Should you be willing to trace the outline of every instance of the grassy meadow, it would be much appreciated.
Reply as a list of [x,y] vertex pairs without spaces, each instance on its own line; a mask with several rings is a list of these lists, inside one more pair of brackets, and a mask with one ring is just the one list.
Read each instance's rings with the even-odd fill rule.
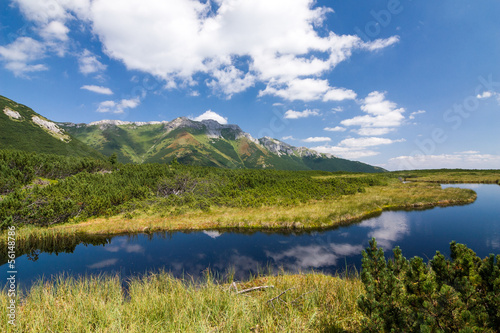
[[[81,278],[62,277],[54,281],[40,281],[21,297],[17,310],[17,324],[14,329],[4,320],[0,320],[0,331],[5,332],[233,332],[331,332],[360,331],[363,314],[357,309],[357,299],[364,291],[362,282],[356,278],[342,278],[313,273],[297,275],[280,274],[275,276],[259,276],[243,282],[234,283],[230,278],[224,283],[217,282],[207,274],[204,284],[176,279],[164,272],[124,281],[115,276],[104,276]],[[1,292],[0,297],[2,304],[7,304],[7,292]],[[259,285],[269,287],[241,293],[237,293]],[[2,318],[6,318],[6,308],[0,310]],[[122,288],[126,283],[127,291]]]

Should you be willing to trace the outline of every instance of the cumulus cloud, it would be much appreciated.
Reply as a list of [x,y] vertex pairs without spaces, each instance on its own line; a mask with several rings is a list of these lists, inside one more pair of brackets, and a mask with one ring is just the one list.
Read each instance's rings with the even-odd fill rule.
[[303,140],[301,141],[306,142],[326,142],[331,141],[331,138],[327,137],[310,137]]
[[367,136],[372,135],[380,135],[388,133],[401,125],[404,118],[403,114],[406,110],[403,108],[397,108],[396,103],[385,99],[385,92],[373,91],[362,101],[361,110],[368,115],[359,116],[341,121],[341,125],[348,126],[359,126],[358,134]]
[[138,98],[134,98],[132,99],[123,99],[117,102],[115,101],[110,100],[106,101],[100,103],[98,107],[97,112],[104,113],[110,113],[119,114],[123,113],[127,109],[131,109],[135,108],[140,104],[140,100]]
[[323,101],[335,101],[352,100],[356,98],[357,94],[352,90],[347,89],[343,88],[330,88],[323,96]]
[[311,110],[307,109],[303,111],[299,111],[289,110],[285,112],[284,117],[286,119],[293,119],[306,118],[310,116],[318,116],[321,114],[316,110]]
[[[138,11],[137,0],[80,0],[74,1],[60,0],[33,1],[29,0],[14,0],[25,17],[39,26],[46,35],[63,40],[67,37],[66,23],[70,20],[78,20],[89,27],[102,44],[104,52],[110,57],[120,61],[129,69],[148,73],[165,80],[168,87],[183,87],[185,83],[194,84],[201,79],[210,87],[228,97],[245,90],[259,81],[267,86],[259,95],[271,95],[291,100],[313,100],[336,101],[355,98],[355,93],[351,90],[333,87],[319,78],[347,59],[357,50],[372,52],[389,46],[400,41],[398,36],[366,42],[353,35],[338,35],[323,25],[326,15],[334,11],[330,8],[317,6],[315,0],[228,0],[206,1],[184,0],[142,0]],[[305,92],[294,95],[298,88],[306,86]],[[210,78],[199,77],[200,73]]]
[[426,169],[449,168],[480,169],[497,169],[500,164],[500,155],[486,154],[482,154],[476,151],[467,151],[463,152],[449,154],[429,155],[401,156],[389,159],[386,167],[392,170],[411,169]]
[[20,0],[12,0],[12,3],[17,6],[26,19],[34,24],[33,31],[37,32],[41,38],[39,42],[43,43],[47,55],[53,53],[61,57],[65,55],[69,45],[69,39],[68,35],[71,30],[66,26],[67,21],[74,20],[77,13],[83,18],[86,17],[90,7],[90,1],[86,0],[77,0],[73,1],[63,0],[46,0],[42,1]]
[[249,73],[245,73],[233,66],[229,66],[222,69],[217,69],[212,72],[212,75],[215,79],[207,83],[208,86],[212,88],[216,91],[218,90],[226,95],[227,99],[231,98],[233,94],[241,92],[254,85],[256,79],[253,75]]
[[212,120],[216,121],[221,124],[227,124],[228,122],[228,118],[222,116],[211,110],[207,110],[207,111],[200,115],[200,116],[193,118],[193,120],[198,121],[208,120]]
[[68,35],[69,30],[62,22],[58,21],[52,21],[46,25],[42,28],[41,28],[39,33],[44,39],[49,40],[67,41],[68,39]]
[[26,76],[27,73],[48,70],[47,66],[40,64],[32,64],[44,57],[45,52],[45,48],[43,44],[29,37],[19,37],[13,42],[5,46],[0,46],[0,58],[5,64],[5,68],[13,72],[15,76]]
[[355,99],[357,95],[354,91],[348,89],[331,87],[330,86],[327,80],[312,78],[307,78],[303,79],[295,78],[285,82],[277,80],[272,80],[269,82],[264,90],[259,91],[259,96],[272,95],[277,96],[290,101],[300,100],[304,101],[323,100],[324,102],[331,101],[340,101],[348,99]]
[[80,88],[81,89],[82,89],[90,91],[101,94],[108,95],[112,95],[113,93],[110,88],[105,87],[101,86],[91,85],[85,85]]
[[79,64],[79,70],[82,74],[87,75],[89,74],[98,72],[103,71],[107,68],[107,66],[103,64],[98,60],[96,56],[86,49],[81,53],[78,60]]
[[338,126],[334,126],[336,127],[325,127],[324,129],[325,131],[338,132],[342,132],[346,131],[346,128]]

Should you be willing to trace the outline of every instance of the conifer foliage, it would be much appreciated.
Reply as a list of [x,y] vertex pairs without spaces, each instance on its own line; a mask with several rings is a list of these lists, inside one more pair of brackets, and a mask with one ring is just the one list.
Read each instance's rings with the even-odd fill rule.
[[372,238],[367,249],[363,253],[361,278],[367,293],[359,298],[358,305],[367,317],[365,324],[365,331],[370,332],[498,332],[500,328],[500,255],[491,255],[481,260],[467,245],[452,242],[450,246],[451,258],[447,259],[443,254],[437,252],[433,259],[426,265],[421,257],[415,257],[408,261],[397,246],[393,251],[394,257],[387,261],[381,248],[377,248],[377,242]]
[[212,207],[237,207],[288,206],[313,200],[318,200],[363,192],[367,186],[384,184],[385,179],[383,175],[325,178],[317,176],[333,175],[329,172],[311,171],[251,170],[247,169],[232,170],[209,167],[183,165],[175,162],[170,165],[160,164],[120,164],[113,160],[107,161],[14,151],[0,151],[0,222],[8,219],[16,224],[48,225],[98,216],[108,216],[140,209],[156,209],[162,213],[182,212],[188,209],[208,210]]

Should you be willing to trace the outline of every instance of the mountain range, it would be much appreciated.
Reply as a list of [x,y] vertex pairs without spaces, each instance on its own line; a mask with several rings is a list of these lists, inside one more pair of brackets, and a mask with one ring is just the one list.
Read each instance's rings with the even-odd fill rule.
[[0,148],[10,148],[75,156],[89,156],[100,158],[116,153],[119,163],[169,163],[176,159],[178,163],[229,168],[241,168],[264,169],[346,171],[369,172],[384,172],[384,169],[359,162],[339,158],[329,154],[323,154],[304,147],[295,147],[273,138],[265,137],[256,139],[236,125],[219,123],[213,120],[196,121],[183,117],[177,118],[171,121],[153,122],[131,122],[116,120],[102,120],[88,124],[63,122],[55,123],[36,113],[32,109],[0,96]]

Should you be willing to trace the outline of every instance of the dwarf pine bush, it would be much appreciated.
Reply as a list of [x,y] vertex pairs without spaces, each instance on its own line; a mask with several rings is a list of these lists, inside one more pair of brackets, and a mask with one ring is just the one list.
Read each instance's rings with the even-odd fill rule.
[[377,242],[372,238],[367,249],[363,253],[361,278],[367,293],[359,298],[358,305],[367,318],[363,324],[366,332],[498,332],[500,328],[500,255],[480,259],[473,251],[464,245],[453,242],[450,245],[451,253],[450,260],[438,252],[427,265],[419,256],[408,260],[402,256],[401,250],[397,247],[393,250],[394,257],[387,261],[381,248],[377,248]]

